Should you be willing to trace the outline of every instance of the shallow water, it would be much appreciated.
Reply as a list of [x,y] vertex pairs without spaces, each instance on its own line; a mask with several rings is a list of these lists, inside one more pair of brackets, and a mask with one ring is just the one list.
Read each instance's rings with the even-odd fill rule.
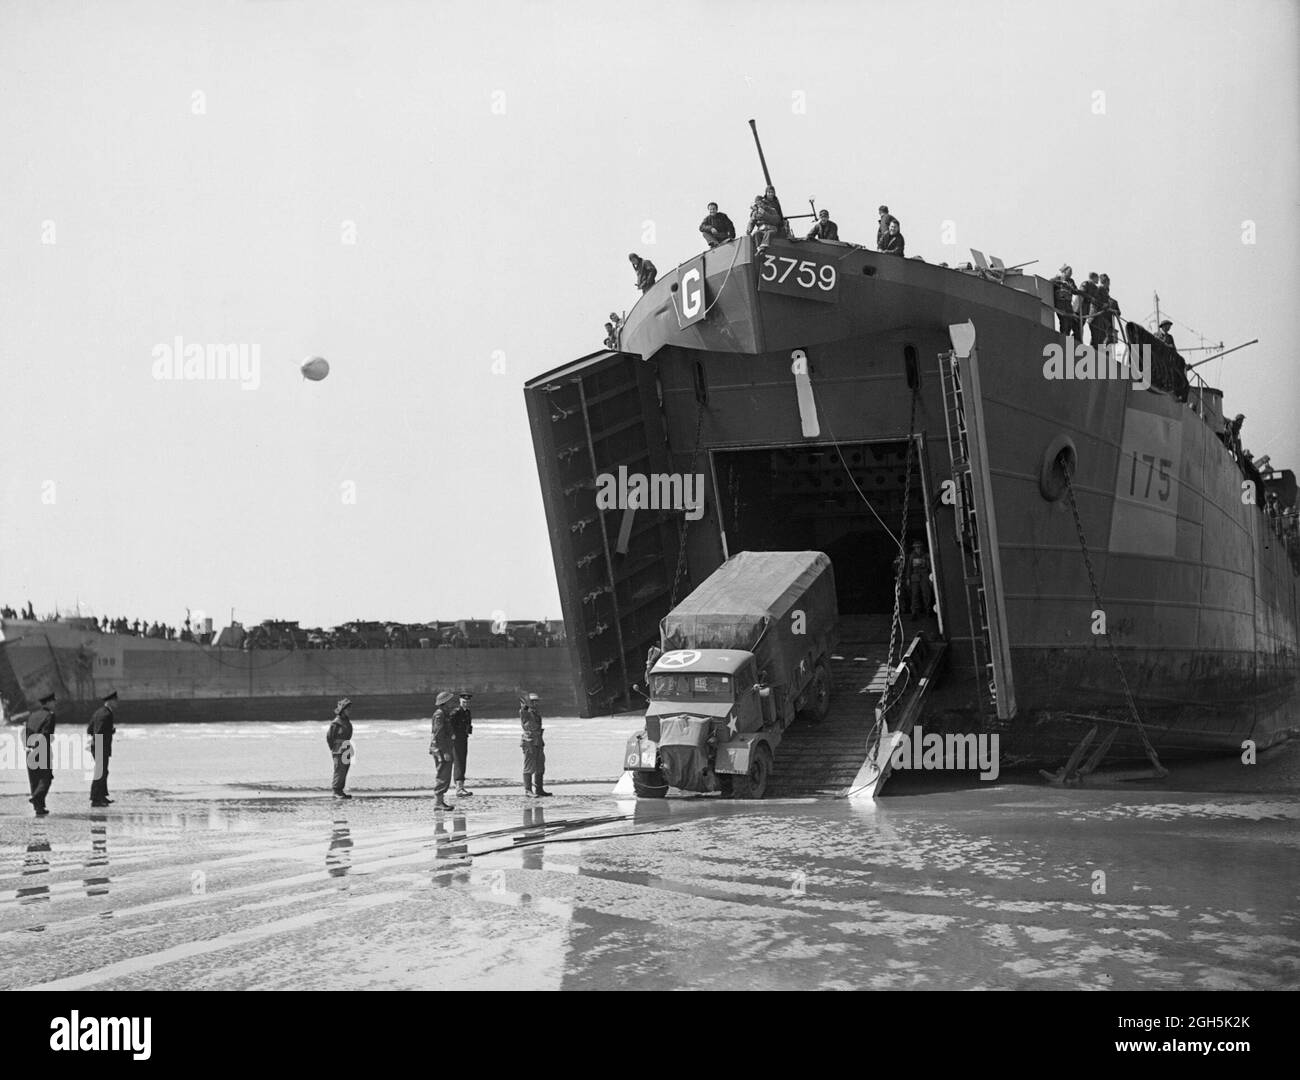
[[1167,781],[1088,790],[1051,788],[1028,776],[994,786],[952,777],[902,775],[874,807],[831,801],[733,802],[704,797],[622,802],[610,794],[628,721],[548,720],[553,799],[526,804],[516,783],[517,731],[509,722],[476,722],[469,766],[478,793],[447,814],[431,810],[426,730],[421,723],[358,725],[352,802],[317,794],[329,771],[322,726],[128,729],[113,764],[115,806],[91,813],[78,775],[56,775],[48,819],[32,820],[17,772],[0,772],[0,988],[492,987],[637,988],[1294,988],[1300,984],[1299,746],[1282,748],[1249,769],[1232,760],[1176,767]]

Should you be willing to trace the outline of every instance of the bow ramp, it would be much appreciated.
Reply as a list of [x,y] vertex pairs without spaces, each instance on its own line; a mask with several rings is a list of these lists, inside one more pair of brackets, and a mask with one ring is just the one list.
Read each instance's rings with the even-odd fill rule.
[[[890,639],[889,617],[883,616],[841,618],[839,650],[832,658],[833,691],[829,715],[819,724],[799,723],[786,732],[773,774],[769,798],[840,797],[871,798],[880,793],[889,777],[889,753],[899,734],[911,731],[942,666],[947,643],[923,641],[924,621],[905,620],[905,640],[910,642],[901,661],[891,669],[887,664]],[[877,726],[876,709],[887,686],[890,691],[886,716],[888,732]]]

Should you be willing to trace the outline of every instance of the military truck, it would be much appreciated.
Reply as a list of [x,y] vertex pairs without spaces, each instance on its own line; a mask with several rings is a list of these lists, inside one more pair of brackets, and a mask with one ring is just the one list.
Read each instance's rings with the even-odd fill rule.
[[828,712],[831,687],[829,658],[835,645],[838,614],[833,570],[827,554],[807,552],[742,552],[729,559],[665,617],[660,624],[660,652],[647,671],[648,704],[644,729],[627,741],[624,763],[638,797],[662,798],[670,788],[753,799],[764,796],[784,730],[799,716],[818,722]]

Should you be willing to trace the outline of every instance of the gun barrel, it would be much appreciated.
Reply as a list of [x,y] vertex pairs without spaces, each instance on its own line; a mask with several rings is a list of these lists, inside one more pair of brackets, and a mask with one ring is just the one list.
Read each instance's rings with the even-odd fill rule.
[[766,186],[771,187],[773,186],[757,130],[755,119],[750,119],[749,124],[753,133],[765,181]]
[[1253,339],[1250,341],[1211,356],[1188,366],[1188,370],[1197,367],[1248,346],[1257,343],[1260,339]]

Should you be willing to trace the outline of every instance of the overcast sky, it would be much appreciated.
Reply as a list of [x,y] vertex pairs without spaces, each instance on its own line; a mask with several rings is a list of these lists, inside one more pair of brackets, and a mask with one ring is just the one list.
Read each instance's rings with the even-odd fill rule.
[[[558,596],[521,389],[524,379],[599,348],[606,314],[636,301],[626,253],[641,250],[664,272],[699,250],[698,222],[711,198],[740,223],[762,181],[746,120],[755,117],[787,212],[811,196],[838,221],[842,238],[872,244],[879,202],[901,218],[910,254],[953,263],[972,246],[1051,276],[1061,263],[1108,272],[1126,315],[1145,318],[1157,291],[1180,344],[1261,342],[1201,370],[1247,418],[1246,443],[1279,465],[1300,465],[1297,299],[1300,19],[1293,1],[1048,4],[959,0],[813,3],[328,3],[317,0],[91,2],[0,2],[0,601],[181,622],[186,607],[252,622],[271,616],[329,625],[353,618],[559,617]],[[258,386],[155,378],[157,346],[182,342],[258,345]],[[304,382],[298,365],[315,353],[332,364],[325,382]]]

